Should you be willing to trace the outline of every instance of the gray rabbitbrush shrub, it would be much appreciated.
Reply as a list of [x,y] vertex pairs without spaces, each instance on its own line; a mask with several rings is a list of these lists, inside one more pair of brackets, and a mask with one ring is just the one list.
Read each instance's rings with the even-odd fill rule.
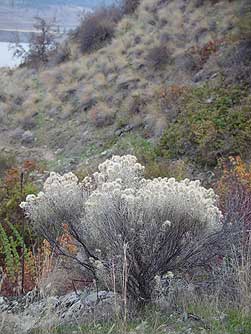
[[[123,292],[132,300],[138,303],[143,304],[150,302],[152,298],[156,276],[162,276],[169,272],[205,265],[215,254],[213,249],[220,227],[221,214],[216,205],[216,195],[212,189],[208,190],[201,186],[199,181],[191,181],[187,179],[179,182],[172,178],[159,178],[151,180],[143,178],[144,168],[133,155],[115,156],[99,165],[98,172],[80,182],[74,174],[70,173],[61,176],[53,172],[45,183],[43,192],[36,195],[29,195],[25,202],[21,204],[36,230],[53,245],[58,249],[62,255],[69,256],[80,264],[99,282],[119,292]],[[59,244],[59,237],[65,229],[65,225],[79,250],[74,256]]]

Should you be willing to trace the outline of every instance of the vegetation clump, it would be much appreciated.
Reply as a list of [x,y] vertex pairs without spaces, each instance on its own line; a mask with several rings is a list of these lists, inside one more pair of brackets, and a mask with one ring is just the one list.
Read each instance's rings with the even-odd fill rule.
[[99,49],[109,42],[110,42],[114,35],[116,25],[121,17],[121,12],[119,8],[114,6],[96,9],[93,13],[88,14],[83,18],[82,22],[75,32],[74,36],[80,45],[80,49],[82,53],[89,53]]
[[31,192],[36,192],[36,186],[32,183],[31,173],[37,168],[35,163],[32,161],[25,161],[21,168],[13,167],[6,171],[2,180],[0,178],[0,265],[3,269],[4,278],[1,292],[4,294],[18,294],[21,290],[21,261],[24,256],[26,263],[26,274],[31,276],[26,280],[26,284],[24,288],[28,290],[34,287],[34,280],[32,283],[32,276],[28,271],[31,270],[30,246],[34,243],[34,236],[29,226],[24,225],[24,217],[19,205],[22,200]]
[[21,58],[23,64],[30,67],[37,68],[42,65],[44,65],[48,63],[51,55],[57,50],[58,44],[56,41],[55,28],[55,23],[47,21],[43,18],[39,17],[35,17],[34,29],[37,31],[31,35],[29,42],[29,47],[27,51],[21,44],[17,43],[15,49],[14,56]]
[[[99,165],[99,172],[87,177],[80,184],[75,174],[69,173],[62,176],[52,173],[44,185],[44,191],[36,195],[29,195],[21,205],[27,215],[32,221],[34,228],[42,234],[62,255],[69,256],[79,263],[97,282],[101,282],[121,293],[125,293],[127,297],[141,306],[152,301],[156,275],[162,276],[169,271],[176,271],[199,266],[206,262],[211,260],[210,249],[216,241],[220,227],[221,213],[216,205],[216,197],[213,189],[207,190],[201,186],[199,181],[189,181],[188,179],[178,182],[173,178],[161,178],[149,180],[143,178],[144,167],[138,163],[136,157],[128,155],[120,157],[116,156]],[[57,242],[66,227],[79,251],[83,255],[72,255]]]
[[183,112],[179,113],[176,119],[168,125],[162,137],[160,145],[162,152],[172,158],[186,156],[199,163],[211,166],[216,164],[218,158],[224,156],[240,154],[246,156],[251,141],[250,132],[251,134],[250,112],[251,112],[248,100],[248,91],[243,87],[237,86],[219,87],[213,88],[205,85],[201,87],[193,88],[186,96],[183,106]]
[[135,11],[139,5],[140,4],[140,0],[123,0],[122,3],[122,10],[125,15],[131,14],[135,12]]
[[163,68],[163,66],[169,63],[170,61],[170,54],[166,46],[164,45],[160,45],[154,47],[149,50],[147,55],[146,58],[146,62],[149,66],[156,70]]

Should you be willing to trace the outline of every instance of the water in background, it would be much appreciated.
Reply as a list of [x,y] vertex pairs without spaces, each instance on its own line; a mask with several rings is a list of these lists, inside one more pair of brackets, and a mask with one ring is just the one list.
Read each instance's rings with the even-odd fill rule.
[[[19,65],[20,63],[20,59],[16,58],[13,57],[13,51],[14,50],[10,49],[10,43],[6,42],[0,42],[0,67],[10,67],[12,68]],[[29,45],[27,44],[21,44],[25,47],[27,47]]]

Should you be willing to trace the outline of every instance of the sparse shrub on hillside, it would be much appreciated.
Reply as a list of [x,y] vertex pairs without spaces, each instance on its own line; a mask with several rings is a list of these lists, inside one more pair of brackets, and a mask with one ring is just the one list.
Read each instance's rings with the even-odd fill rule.
[[175,120],[180,111],[181,113],[183,108],[182,103],[183,105],[184,99],[184,98],[191,88],[189,86],[173,84],[174,85],[166,86],[162,86],[155,90],[155,97],[157,101],[159,108],[163,114],[164,114],[168,121],[172,121]]
[[75,32],[74,37],[79,43],[81,52],[84,53],[89,53],[102,47],[111,40],[114,35],[115,27],[121,17],[121,12],[119,8],[112,6],[113,7],[101,8],[97,9],[96,11],[85,16],[80,25]]
[[238,31],[233,37],[234,39],[241,40],[246,40],[251,42],[251,6],[249,1],[245,1],[247,2],[243,5],[242,11],[241,9],[242,14],[240,16],[237,21],[237,25]]
[[0,177],[4,176],[5,172],[9,169],[14,166],[16,162],[14,154],[10,153],[2,152],[0,152]]
[[220,196],[220,201],[221,209],[224,213],[225,219],[225,224],[235,225],[237,229],[241,229],[241,236],[243,237],[243,241],[249,241],[249,231],[251,227],[251,166],[243,162],[241,158],[238,156],[236,157],[229,157],[229,159],[223,159],[220,165],[222,168],[222,174],[220,178],[217,182],[215,187],[217,192]]
[[157,70],[161,69],[164,66],[170,62],[170,54],[166,46],[162,45],[161,45],[153,47],[149,50],[146,56],[146,62],[149,67],[154,69]]
[[23,129],[26,130],[31,130],[36,127],[37,123],[35,118],[31,116],[34,116],[32,115],[25,116],[25,114],[23,118],[22,116],[21,124]]
[[251,50],[251,41],[243,39],[232,44],[222,52],[224,53],[219,57],[218,62],[222,70],[226,82],[230,85],[237,84],[251,86],[251,56],[250,58]]
[[140,0],[122,0],[122,10],[123,14],[129,15],[127,14],[133,14],[139,5],[140,4]]
[[[62,255],[69,256],[80,264],[92,274],[93,278],[112,289],[124,293],[125,298],[129,297],[137,303],[143,305],[150,302],[154,288],[156,275],[164,275],[169,271],[185,270],[189,267],[204,266],[216,254],[212,249],[218,237],[221,214],[216,205],[216,197],[212,189],[207,190],[200,185],[199,181],[192,181],[186,180],[178,182],[174,179],[161,178],[149,180],[143,178],[144,167],[138,163],[134,156],[116,156],[99,165],[99,172],[95,173],[80,183],[74,174],[69,173],[62,176],[52,173],[45,183],[43,191],[36,196],[31,194],[21,206],[31,221],[35,230],[40,232]],[[75,256],[59,243],[60,237],[64,232],[65,225],[72,239],[72,244],[78,248]]]
[[145,109],[145,107],[147,103],[146,98],[145,100],[143,95],[142,97],[140,94],[134,93],[136,94],[131,94],[133,95],[129,97],[128,102],[128,110],[131,114],[135,115],[136,114],[142,113]]
[[250,164],[245,164],[239,156],[234,157],[232,156],[228,158],[219,160],[219,170],[222,174],[215,184],[215,189],[219,197],[219,205],[224,216],[223,222],[226,245],[226,249],[225,256],[219,258],[217,269],[215,267],[214,278],[216,281],[216,288],[218,291],[218,298],[226,300],[239,308],[243,314],[250,314],[251,286],[251,240],[250,236],[251,218],[251,173]]
[[108,126],[114,123],[115,119],[115,112],[110,108],[103,103],[104,104],[99,104],[92,107],[92,108],[89,112],[90,121],[97,127],[101,127]]
[[17,42],[15,49],[14,56],[22,59],[24,65],[37,68],[42,65],[46,64],[49,60],[50,54],[56,50],[57,46],[55,35],[53,31],[55,27],[55,22],[48,22],[44,19],[39,17],[35,17],[36,21],[34,25],[34,29],[38,32],[32,33],[31,37],[29,41],[29,47],[26,51],[21,44]]
[[50,58],[50,62],[52,62],[52,64],[57,65],[67,61],[70,60],[71,54],[71,50],[70,46],[66,43],[58,46],[57,47],[54,52],[51,53]]
[[224,44],[224,40],[222,39],[213,39],[215,40],[211,40],[201,47],[197,46],[191,48],[188,53],[192,55],[198,56],[198,64],[196,64],[200,67],[203,67],[210,57],[212,55],[218,51],[220,47]]

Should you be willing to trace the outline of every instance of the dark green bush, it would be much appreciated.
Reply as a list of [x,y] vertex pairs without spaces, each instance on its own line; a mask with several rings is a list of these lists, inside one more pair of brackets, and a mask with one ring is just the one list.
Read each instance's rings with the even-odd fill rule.
[[188,157],[192,160],[202,164],[210,165],[214,165],[219,157],[224,156],[238,154],[245,155],[250,147],[251,139],[251,109],[250,104],[247,99],[247,89],[237,86],[211,88],[207,86],[192,89],[184,99],[183,111],[177,117],[166,129],[162,137],[160,145],[160,151],[164,154],[171,158],[184,157]]

